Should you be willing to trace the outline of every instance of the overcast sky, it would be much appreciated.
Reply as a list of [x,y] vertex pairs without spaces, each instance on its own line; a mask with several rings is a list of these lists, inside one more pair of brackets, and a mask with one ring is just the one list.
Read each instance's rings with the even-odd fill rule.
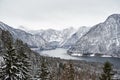
[[1,21],[11,26],[16,28],[20,26],[21,25],[25,26],[25,27],[33,30],[40,29],[49,29],[47,28],[61,29],[73,26],[73,27],[77,28],[81,26],[92,26],[100,22],[102,22],[110,15],[116,13],[120,14],[120,0],[0,0],[0,21]]

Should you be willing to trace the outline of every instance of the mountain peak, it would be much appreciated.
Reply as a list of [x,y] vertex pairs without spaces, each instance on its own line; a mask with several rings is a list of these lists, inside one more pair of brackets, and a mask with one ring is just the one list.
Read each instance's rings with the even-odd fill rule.
[[84,35],[80,38],[79,39],[69,50],[68,53],[70,50],[71,54],[73,53],[82,54],[91,53],[98,54],[96,53],[103,54],[107,54],[107,55],[120,57],[119,51],[120,51],[119,47],[120,45],[120,37],[119,39],[120,35],[120,14],[113,14],[111,15],[107,18],[105,22],[101,23],[98,24],[94,26]]
[[29,31],[29,29],[24,26],[21,25],[17,28],[24,31]]
[[112,18],[117,20],[120,19],[120,14],[114,14],[110,15],[107,19],[108,20]]

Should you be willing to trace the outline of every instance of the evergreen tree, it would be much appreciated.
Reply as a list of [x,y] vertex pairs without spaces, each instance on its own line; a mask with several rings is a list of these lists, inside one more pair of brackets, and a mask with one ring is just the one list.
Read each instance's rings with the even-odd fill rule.
[[49,80],[49,71],[47,67],[47,63],[44,57],[43,60],[41,64],[40,76],[40,80]]
[[15,49],[13,47],[13,42],[12,37],[8,31],[3,31],[2,34],[2,40],[4,44],[5,52],[4,57],[3,55],[4,62],[4,66],[2,66],[2,72],[3,72],[1,76],[0,77],[2,80],[17,80],[18,78],[18,67],[19,65],[17,63],[17,57],[15,51]]
[[30,72],[30,68],[29,65],[30,67],[27,55],[25,54],[26,52],[26,48],[25,50],[24,45],[22,41],[17,39],[15,43],[15,46],[18,59],[17,62],[18,60],[19,65],[18,70],[19,68],[19,79],[22,80],[28,80],[30,77],[29,70]]
[[28,61],[27,58],[27,56],[26,56],[24,47],[22,41],[18,40],[16,40],[16,44],[13,43],[13,39],[11,35],[8,31],[2,31],[2,34],[1,39],[3,43],[4,47],[4,52],[3,50],[4,54],[3,57],[4,61],[3,61],[4,63],[2,67],[2,71],[0,72],[2,72],[0,76],[0,79],[5,80],[28,80],[28,76],[29,78],[28,74],[29,70],[28,72],[29,67],[28,69],[29,63],[26,61]]
[[64,64],[62,76],[61,80],[74,80],[75,76],[73,64],[70,62],[65,64]]
[[113,76],[112,71],[112,67],[111,63],[109,63],[108,61],[104,63],[103,72],[100,77],[99,79],[102,80],[112,80],[112,74]]
[[69,80],[74,80],[75,74],[74,68],[72,63],[70,61],[69,66]]

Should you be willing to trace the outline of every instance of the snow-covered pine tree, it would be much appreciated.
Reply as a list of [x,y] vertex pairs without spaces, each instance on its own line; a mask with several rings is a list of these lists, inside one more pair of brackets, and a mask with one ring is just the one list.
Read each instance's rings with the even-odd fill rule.
[[30,71],[30,67],[28,58],[26,54],[25,55],[26,51],[26,50],[22,41],[17,39],[15,43],[15,47],[18,59],[18,63],[19,67],[18,66],[19,71],[19,75],[17,76],[19,76],[19,80],[29,80],[30,76],[30,72],[28,71]]
[[49,71],[47,65],[46,59],[44,57],[41,64],[40,76],[40,80],[49,80]]
[[2,31],[2,35],[1,40],[3,41],[4,45],[4,50],[5,48],[4,52],[5,52],[3,57],[4,61],[4,65],[2,67],[2,75],[0,77],[2,80],[17,80],[18,78],[18,74],[17,76],[18,72],[18,67],[19,65],[17,63],[17,57],[15,51],[15,49],[13,47],[13,40],[11,34],[7,31]]
[[29,80],[30,76],[29,75],[29,64],[27,55],[25,54],[26,50],[26,44],[25,46],[21,40],[16,40],[15,44],[13,43],[13,39],[11,35],[8,31],[2,31],[2,33],[1,40],[4,46],[3,50],[4,49],[2,53],[4,53],[3,57],[4,61],[3,61],[4,63],[1,70],[2,70],[0,74],[0,79],[3,80]]

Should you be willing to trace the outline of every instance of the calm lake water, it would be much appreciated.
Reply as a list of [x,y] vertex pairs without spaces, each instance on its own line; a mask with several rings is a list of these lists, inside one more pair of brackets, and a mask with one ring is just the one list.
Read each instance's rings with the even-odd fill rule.
[[82,57],[75,57],[71,56],[66,53],[68,51],[66,49],[58,48],[54,50],[49,50],[40,52],[38,51],[40,55],[54,57],[58,57],[62,59],[66,59],[79,60],[84,60],[90,62],[99,62],[103,63],[107,61],[111,62],[112,64],[118,67],[120,67],[120,58],[106,57],[84,57],[86,56]]

